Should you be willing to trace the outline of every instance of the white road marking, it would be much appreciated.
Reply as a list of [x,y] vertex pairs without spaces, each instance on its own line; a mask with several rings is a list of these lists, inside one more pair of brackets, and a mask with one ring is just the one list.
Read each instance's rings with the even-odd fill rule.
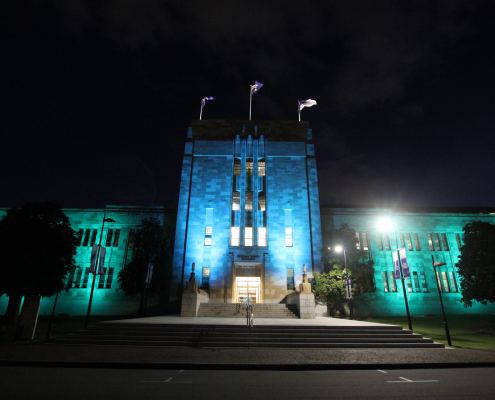
[[376,370],[378,371],[386,374],[388,372],[381,370]]
[[164,381],[139,381],[142,383],[192,383],[192,381],[172,381],[173,378],[171,377]]
[[181,373],[185,370],[181,370],[177,373]]
[[403,380],[399,381],[387,381],[387,383],[413,383],[430,382],[438,382],[438,380],[410,380],[406,378],[402,377],[398,377]]

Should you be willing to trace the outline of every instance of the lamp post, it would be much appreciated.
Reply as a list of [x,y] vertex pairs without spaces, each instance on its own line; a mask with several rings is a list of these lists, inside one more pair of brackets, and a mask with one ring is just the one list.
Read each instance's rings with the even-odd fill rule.
[[411,331],[413,330],[412,325],[408,302],[405,286],[404,280],[405,280],[401,262],[396,231],[394,222],[392,217],[392,220],[384,220],[380,221],[380,230],[388,232],[392,228],[393,228],[395,240],[397,257],[397,261],[399,265],[400,274],[400,278],[402,282],[403,291],[408,322],[409,328]]
[[[348,273],[347,269],[346,256],[345,248],[344,248],[341,246],[336,246],[335,251],[340,252],[342,251],[344,256],[345,275],[346,277],[346,284],[347,286]],[[353,302],[352,291],[349,299],[349,303],[350,317],[352,321],[354,318]]]
[[[46,339],[45,337],[45,342],[48,342],[50,334],[56,306],[58,299],[59,292],[57,292],[55,297],[54,304],[48,327],[47,330]],[[60,261],[65,264],[66,260],[64,257],[60,257],[59,260]]]
[[91,309],[92,301],[94,290],[95,285],[96,277],[98,271],[98,267],[100,260],[99,261],[100,256],[101,242],[102,242],[103,232],[105,222],[113,223],[117,221],[110,218],[104,218],[106,217],[106,213],[104,213],[104,216],[102,226],[101,234],[96,257],[94,270],[93,275],[93,279],[88,308],[87,315],[85,323],[85,328],[86,330],[89,320],[89,318]]
[[442,310],[444,321],[444,325],[449,346],[452,346],[448,325],[445,313],[442,299],[440,283],[438,279],[436,268],[441,266],[448,265],[444,262],[436,262],[434,261],[434,257],[432,254],[432,262],[434,270],[435,278],[436,281],[439,294],[440,302]]

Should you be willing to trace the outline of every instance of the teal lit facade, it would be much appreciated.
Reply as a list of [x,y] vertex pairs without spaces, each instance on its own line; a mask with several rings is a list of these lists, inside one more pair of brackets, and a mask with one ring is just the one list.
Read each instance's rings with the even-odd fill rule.
[[[435,315],[441,313],[436,280],[441,283],[445,309],[448,314],[495,313],[495,305],[484,306],[475,302],[472,308],[465,308],[460,301],[460,284],[455,265],[459,258],[463,227],[474,220],[495,224],[495,209],[429,208],[388,209],[357,207],[339,207],[319,206],[317,170],[312,130],[307,122],[277,121],[192,121],[187,133],[181,175],[180,194],[178,207],[154,207],[108,206],[104,209],[65,209],[74,230],[81,234],[75,262],[79,266],[72,278],[74,288],[59,295],[56,314],[86,315],[93,276],[88,273],[92,242],[98,243],[102,234],[102,243],[107,249],[105,276],[96,282],[92,315],[136,315],[139,305],[139,297],[125,297],[117,281],[118,272],[132,259],[133,235],[143,218],[157,217],[175,233],[171,303],[180,306],[180,296],[191,274],[194,262],[197,283],[209,296],[209,302],[226,303],[244,301],[249,292],[250,300],[262,303],[280,303],[302,282],[303,264],[307,267],[309,277],[324,270],[321,251],[330,245],[328,238],[332,229],[347,224],[358,233],[359,245],[374,262],[375,291],[363,292],[356,288],[354,305],[357,316],[405,315],[404,298],[401,282],[393,279],[392,252],[396,249],[394,232],[379,232],[378,222],[385,217],[394,221],[399,247],[405,247],[412,278],[405,281],[411,315]],[[41,314],[51,314],[54,298],[41,300]],[[448,264],[440,269],[438,278],[433,272],[432,258]],[[116,221],[101,232],[101,223],[105,214]],[[160,298],[149,296],[148,306],[159,310]],[[9,299],[3,295],[0,299],[0,313],[4,313]],[[320,306],[316,311],[319,316],[325,315],[326,307]]]

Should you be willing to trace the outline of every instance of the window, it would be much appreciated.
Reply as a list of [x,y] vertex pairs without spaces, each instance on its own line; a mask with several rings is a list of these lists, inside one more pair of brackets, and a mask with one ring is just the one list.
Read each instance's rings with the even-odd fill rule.
[[457,284],[455,278],[454,272],[449,272],[450,281],[451,291],[454,292],[458,292]]
[[384,250],[383,249],[383,240],[382,235],[380,232],[378,235],[378,246],[380,251]]
[[449,247],[447,237],[445,233],[443,233],[441,234],[442,240],[444,251],[449,251]]
[[209,284],[210,280],[210,268],[208,267],[203,267],[202,278],[202,288],[208,290],[210,286]]
[[421,292],[421,288],[420,286],[418,273],[415,271],[413,272],[413,276],[415,291],[417,292]]
[[440,240],[439,235],[438,233],[434,233],[435,245],[437,246],[435,246],[437,251],[441,251],[442,249]]
[[411,238],[411,234],[407,233],[406,235],[407,245],[409,251],[413,251],[413,247]]
[[293,268],[288,268],[287,271],[287,290],[293,290],[295,289],[294,280],[294,272]]
[[99,278],[98,285],[98,289],[103,289],[105,286],[105,279],[107,271],[107,268],[103,268],[103,275],[100,275]]
[[88,246],[91,233],[91,229],[86,229],[84,236],[84,238],[82,246],[86,247],[87,246]]
[[413,292],[413,288],[411,279],[410,277],[405,279],[407,287],[408,292]]
[[388,233],[386,233],[384,234],[385,242],[385,250],[391,250],[390,242],[390,238]]
[[389,271],[390,286],[391,292],[397,292],[397,288],[395,278],[395,272]]
[[414,238],[415,248],[416,251],[420,251],[420,247],[418,235],[415,233],[413,234]]
[[212,228],[211,226],[207,226],[206,228],[205,226],[205,236],[204,245],[207,246],[211,246],[212,236]]
[[118,247],[119,243],[120,235],[120,229],[115,229],[113,243],[113,247]]
[[361,248],[360,237],[358,232],[356,232],[356,247],[359,251]]
[[251,176],[253,175],[253,160],[251,159],[246,159],[246,175]]
[[79,229],[78,233],[77,234],[77,241],[76,246],[81,246],[82,242],[83,234],[84,230],[83,229]]
[[450,292],[450,290],[448,282],[447,272],[443,271],[439,271],[437,270],[436,272],[437,278],[439,285],[441,291],[446,293]]
[[258,176],[265,176],[265,160],[259,160],[258,163]]
[[240,175],[241,173],[241,160],[236,158],[234,161],[234,175]]
[[259,192],[258,199],[258,210],[261,211],[266,211],[266,197],[264,192]]
[[400,233],[400,240],[401,248],[405,248],[405,243],[404,234],[402,233]]
[[368,237],[366,232],[362,232],[362,242],[363,250],[368,251],[369,249],[369,244]]
[[89,278],[90,273],[89,272],[89,268],[84,268],[84,270],[82,276],[83,276],[82,281],[81,288],[87,288],[87,286]]
[[266,227],[262,227],[258,228],[258,246],[267,246],[267,242]]
[[114,272],[114,268],[108,268],[108,273],[106,283],[106,289],[111,289],[112,285]]
[[132,248],[134,245],[135,241],[136,229],[130,229],[127,245],[128,248]]
[[428,292],[428,289],[426,281],[426,277],[424,271],[420,271],[420,277],[422,292]]
[[427,234],[428,238],[428,239],[430,251],[434,251],[434,249],[432,235],[433,234],[429,233]]
[[253,209],[253,192],[251,191],[246,191],[245,194],[245,210],[250,211],[254,210]]
[[244,245],[247,246],[253,246],[253,228],[251,227],[246,227],[245,230]]
[[111,246],[112,242],[112,239],[114,230],[112,229],[108,229],[107,237],[105,247],[107,247]]
[[73,288],[79,288],[81,284],[81,280],[83,269],[84,268],[77,268],[75,271],[74,275],[73,284]]
[[455,233],[456,239],[458,250],[460,250],[462,245],[460,235],[456,233],[456,235]]
[[384,288],[385,293],[390,291],[388,281],[387,273],[386,271],[382,271],[382,276]]
[[93,229],[92,231],[91,238],[89,245],[90,246],[92,246],[94,243],[95,245],[97,233],[97,229]]
[[238,227],[231,227],[231,241],[230,245],[233,246],[239,246],[240,240],[239,235],[240,237],[240,228]]
[[293,245],[293,240],[292,235],[293,231],[291,227],[286,227],[285,230],[285,237],[286,247],[292,247]]
[[232,210],[240,210],[240,192],[238,191],[234,191],[233,194]]

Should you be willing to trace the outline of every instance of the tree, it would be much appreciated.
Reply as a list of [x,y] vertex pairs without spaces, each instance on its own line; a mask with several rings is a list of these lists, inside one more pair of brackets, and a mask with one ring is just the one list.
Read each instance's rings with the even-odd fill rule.
[[149,288],[149,291],[159,294],[162,302],[167,301],[170,288],[172,265],[171,241],[166,227],[162,226],[157,218],[150,218],[148,219],[143,219],[137,230],[133,250],[133,257],[131,262],[125,266],[118,274],[118,282],[120,283],[125,295],[132,296],[140,294],[141,298],[138,314],[141,316],[144,312],[145,281],[149,263],[153,264],[153,273]]
[[471,307],[473,300],[478,301],[485,306],[489,302],[495,302],[495,226],[487,222],[475,221],[464,226],[463,231],[463,245],[460,250],[461,254],[457,265],[460,278],[460,287],[462,294],[461,302],[467,307]]
[[347,262],[347,275],[352,278],[353,286],[355,291],[366,292],[375,291],[373,261],[368,259],[368,252],[357,248],[357,239],[355,230],[350,228],[347,224],[342,224],[339,229],[334,229],[326,239],[330,246],[322,252],[322,260],[325,264],[325,268],[326,272],[320,275],[316,274],[313,282],[315,296],[325,300],[327,304],[329,315],[334,316],[338,311],[342,316],[346,314],[344,306],[345,302],[345,261],[343,252],[336,252],[336,247],[340,246],[344,248]]
[[68,274],[76,268],[74,257],[76,253],[77,239],[76,233],[70,226],[69,220],[58,203],[51,202],[43,203],[28,203],[19,208],[15,207],[9,210],[0,223],[0,295],[7,294],[9,301],[5,318],[7,323],[16,323],[18,319],[20,306],[23,296],[33,295],[44,297],[50,297],[64,289],[68,290]]

